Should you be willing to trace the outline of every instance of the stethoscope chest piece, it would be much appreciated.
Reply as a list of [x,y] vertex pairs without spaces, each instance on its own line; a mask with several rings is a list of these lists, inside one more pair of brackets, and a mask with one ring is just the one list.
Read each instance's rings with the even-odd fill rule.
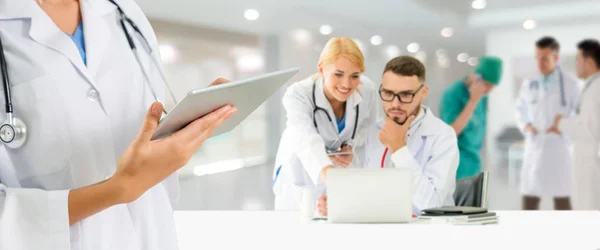
[[8,147],[14,149],[21,147],[25,143],[27,134],[27,128],[24,122],[16,117],[9,117],[5,123],[0,126],[0,140]]

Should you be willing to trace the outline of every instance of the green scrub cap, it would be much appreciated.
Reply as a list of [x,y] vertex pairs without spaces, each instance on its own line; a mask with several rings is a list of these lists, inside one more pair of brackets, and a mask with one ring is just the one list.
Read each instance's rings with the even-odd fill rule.
[[502,61],[500,58],[492,56],[486,56],[481,58],[480,59],[478,65],[474,72],[481,75],[484,80],[494,85],[498,85],[501,79],[502,73]]

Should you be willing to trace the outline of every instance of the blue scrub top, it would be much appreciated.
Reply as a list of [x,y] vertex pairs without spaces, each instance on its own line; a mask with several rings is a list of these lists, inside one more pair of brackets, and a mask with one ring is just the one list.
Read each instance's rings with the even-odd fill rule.
[[345,117],[346,119],[345,112],[342,119],[343,120],[338,120],[336,116],[336,120],[338,128],[338,134],[339,134],[344,130],[346,122],[345,124]]
[[73,41],[77,47],[80,54],[85,65],[87,66],[87,60],[86,55],[85,42],[83,28],[82,22],[80,22],[75,31],[73,35],[66,33]]
[[[457,136],[460,156],[460,161],[456,178],[459,179],[473,176],[481,172],[482,168],[481,157],[480,153],[485,139],[486,129],[487,107],[487,97],[483,97],[478,104],[471,118],[461,134]],[[469,101],[470,96],[468,88],[461,79],[451,85],[444,91],[440,105],[440,118],[448,124],[452,124],[458,117]]]

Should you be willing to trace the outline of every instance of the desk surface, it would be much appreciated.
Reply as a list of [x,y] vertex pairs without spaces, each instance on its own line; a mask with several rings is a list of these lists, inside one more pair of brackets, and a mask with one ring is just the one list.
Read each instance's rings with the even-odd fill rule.
[[538,211],[534,212],[522,211],[496,211],[499,217],[499,224],[478,226],[474,225],[462,226],[437,223],[431,224],[421,223],[399,224],[331,224],[323,222],[302,221],[299,212],[265,211],[176,211],[175,216],[179,242],[181,250],[202,249],[333,249],[458,249],[537,249],[600,250],[600,211]]

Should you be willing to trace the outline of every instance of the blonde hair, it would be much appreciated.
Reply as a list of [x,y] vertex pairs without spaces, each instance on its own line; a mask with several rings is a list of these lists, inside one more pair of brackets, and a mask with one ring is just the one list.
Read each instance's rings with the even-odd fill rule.
[[[359,47],[353,40],[346,37],[334,37],[329,40],[325,46],[319,58],[318,65],[329,65],[335,63],[339,58],[343,57],[347,59],[360,68],[360,73],[365,72],[364,56]],[[320,75],[320,72],[312,76],[313,80],[317,79]]]

